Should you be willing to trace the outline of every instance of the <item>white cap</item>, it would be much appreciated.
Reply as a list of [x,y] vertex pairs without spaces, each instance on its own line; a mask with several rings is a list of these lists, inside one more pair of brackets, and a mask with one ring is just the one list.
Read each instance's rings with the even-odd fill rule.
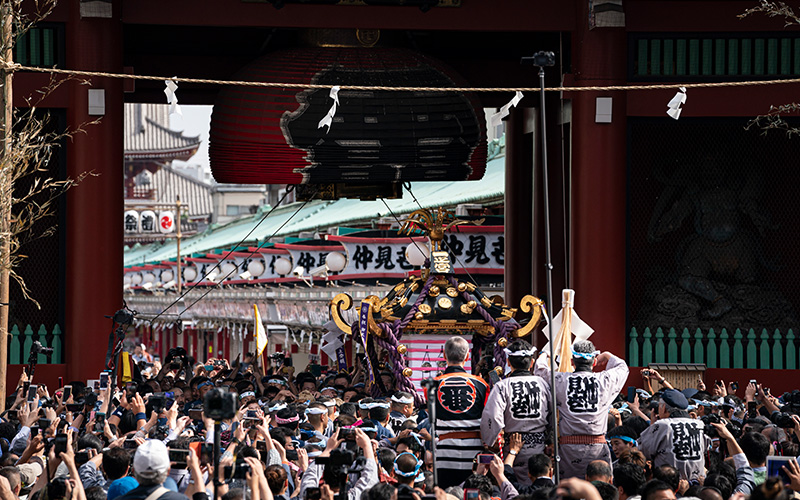
[[170,461],[167,447],[162,441],[156,440],[148,440],[136,449],[133,461],[133,466],[136,473],[145,477],[158,475],[169,471],[170,467]]

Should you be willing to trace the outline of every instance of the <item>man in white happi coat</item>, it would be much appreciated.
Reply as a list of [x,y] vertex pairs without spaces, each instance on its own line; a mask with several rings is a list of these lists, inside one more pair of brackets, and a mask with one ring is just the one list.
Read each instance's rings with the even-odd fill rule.
[[523,339],[511,342],[506,350],[508,364],[512,371],[505,378],[492,387],[481,421],[481,435],[485,445],[491,447],[495,444],[501,431],[505,431],[505,454],[512,453],[508,448],[509,435],[519,433],[522,440],[522,447],[514,461],[514,472],[520,485],[527,486],[531,484],[528,472],[528,461],[531,456],[543,453],[545,446],[545,431],[549,422],[550,404],[550,391],[548,383],[542,378],[531,373],[536,349]]
[[[577,340],[572,347],[572,362],[575,372],[556,372],[554,390],[559,418],[560,479],[575,477],[584,479],[587,465],[594,460],[603,460],[611,464],[611,458],[605,435],[608,423],[608,411],[627,380],[629,369],[623,360],[609,352],[598,353],[590,340]],[[535,373],[546,380],[550,380],[549,355],[544,351],[536,362]],[[561,359],[562,363],[571,361]]]

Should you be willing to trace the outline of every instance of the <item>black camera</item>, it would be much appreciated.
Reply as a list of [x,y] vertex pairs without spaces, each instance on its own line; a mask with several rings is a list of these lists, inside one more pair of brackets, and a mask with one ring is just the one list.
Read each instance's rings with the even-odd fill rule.
[[47,347],[43,347],[39,341],[34,341],[31,350],[31,354],[40,354],[48,356],[54,352],[53,348]]
[[149,397],[148,402],[151,406],[153,412],[159,414],[164,411],[166,403],[166,395],[162,392],[157,392],[159,393],[154,393]]
[[795,427],[795,423],[790,413],[782,412],[778,412],[772,416],[772,420],[779,428],[784,429],[790,429]]
[[717,429],[710,424],[714,423],[717,424],[722,423],[718,415],[712,413],[712,414],[702,416],[701,419],[704,425],[704,430],[707,435],[712,438],[720,438]]
[[236,413],[238,405],[238,400],[237,393],[220,388],[215,387],[208,391],[205,396],[203,405],[205,416],[216,421],[220,421],[233,418]]
[[523,57],[521,61],[524,64],[529,64],[540,67],[550,67],[555,65],[555,56],[554,52],[550,51],[539,51],[531,57]]
[[127,309],[123,308],[115,312],[113,318],[114,322],[120,325],[130,325],[133,321],[134,317],[132,313]]
[[226,466],[224,470],[224,475],[226,479],[246,479],[248,474],[251,470],[250,466],[243,460],[237,459],[234,466]]

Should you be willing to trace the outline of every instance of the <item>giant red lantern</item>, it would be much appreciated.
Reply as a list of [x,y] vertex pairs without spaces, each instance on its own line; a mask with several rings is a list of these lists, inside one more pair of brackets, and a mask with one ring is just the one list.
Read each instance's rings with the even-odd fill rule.
[[235,76],[236,80],[334,85],[405,86],[442,88],[437,92],[377,91],[339,91],[339,103],[330,131],[317,126],[333,104],[329,88],[311,90],[240,86],[225,87],[218,96],[211,121],[210,154],[212,172],[217,182],[273,184],[381,185],[411,181],[477,180],[483,176],[486,162],[485,117],[475,94],[443,90],[449,87],[465,86],[459,77],[435,60],[410,50],[390,48],[319,47],[284,50],[258,59]]

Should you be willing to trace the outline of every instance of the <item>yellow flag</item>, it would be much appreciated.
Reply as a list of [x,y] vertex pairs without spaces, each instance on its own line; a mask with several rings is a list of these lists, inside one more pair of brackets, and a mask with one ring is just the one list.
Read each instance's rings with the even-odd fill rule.
[[260,357],[266,347],[268,342],[267,335],[261,320],[257,306],[254,303],[255,327],[254,331],[255,335],[257,348],[257,352],[256,356]]

